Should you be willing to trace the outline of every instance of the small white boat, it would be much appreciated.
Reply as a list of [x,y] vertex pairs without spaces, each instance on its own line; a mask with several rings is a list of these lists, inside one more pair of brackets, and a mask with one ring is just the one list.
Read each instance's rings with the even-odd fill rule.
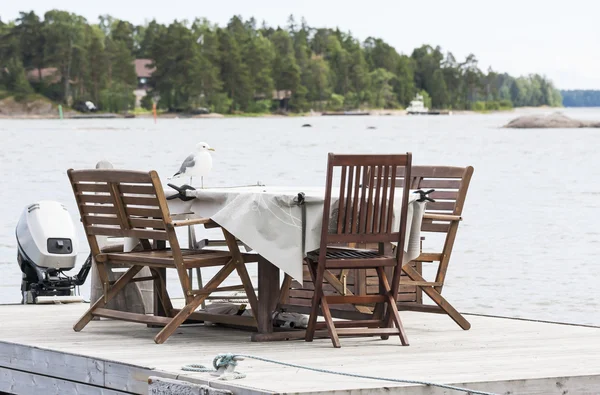
[[426,114],[430,113],[428,108],[424,106],[423,97],[422,95],[418,94],[417,94],[414,100],[412,100],[406,110],[408,115],[409,114]]

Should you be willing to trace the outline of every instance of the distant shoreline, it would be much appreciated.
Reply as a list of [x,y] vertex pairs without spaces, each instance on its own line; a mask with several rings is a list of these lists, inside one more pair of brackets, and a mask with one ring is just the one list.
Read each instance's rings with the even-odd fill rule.
[[[278,114],[266,113],[262,114],[258,113],[236,114],[224,114],[214,113],[193,115],[180,113],[165,113],[156,115],[158,119],[210,119],[233,118],[284,118],[307,117],[319,117],[324,115],[320,112],[313,112],[311,113],[300,113]],[[153,119],[152,113],[132,114],[115,114],[99,113],[95,114],[75,113],[64,114],[63,119],[75,120],[84,119]],[[0,119],[18,119],[27,120],[60,119],[59,114],[19,114],[9,115],[0,113]],[[367,116],[409,116],[405,110],[369,110]],[[465,110],[453,111],[451,115],[487,114],[513,112],[514,110],[491,111],[481,112]],[[352,114],[341,114],[333,116],[343,116],[354,117]],[[428,115],[434,117],[444,117],[450,115]],[[419,115],[409,115],[412,116],[421,116]]]
[[[226,114],[214,113],[204,114],[164,113],[158,113],[157,119],[210,119],[233,118],[283,118],[306,117],[316,117],[323,116],[323,112],[308,112],[306,113],[292,113],[284,114],[262,113]],[[63,119],[75,120],[84,119],[152,119],[153,115],[151,113],[125,114],[101,113],[79,113],[69,110],[65,112]],[[464,110],[451,110],[451,115],[428,115],[432,117],[444,117],[458,115],[473,115],[478,114],[485,115],[505,113],[519,113],[540,110],[549,110],[560,111],[566,109],[565,107],[555,107],[541,106],[539,107],[519,107],[511,109],[501,110],[480,111]],[[0,108],[0,119],[31,120],[60,119],[58,111],[54,114],[47,113],[43,114],[34,114],[18,113],[13,115],[3,114]],[[387,110],[380,109],[376,110],[363,110],[370,116],[409,116],[405,110]],[[353,117],[352,114],[340,114],[336,116],[346,116]],[[569,109],[582,107],[568,107]],[[412,116],[422,116],[420,115],[409,115]]]

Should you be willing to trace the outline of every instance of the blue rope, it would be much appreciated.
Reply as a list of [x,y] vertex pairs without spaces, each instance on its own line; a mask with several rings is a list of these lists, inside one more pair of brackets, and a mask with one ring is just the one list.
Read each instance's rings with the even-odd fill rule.
[[213,360],[213,364],[214,370],[201,365],[194,364],[182,366],[182,370],[200,372],[214,372],[220,367],[227,367],[228,365],[237,366],[237,361],[233,358],[238,357],[247,358],[270,363],[322,373],[333,374],[350,377],[375,380],[387,381],[401,383],[415,384],[438,387],[446,389],[480,395],[498,395],[494,393],[475,390],[449,385],[417,380],[397,379],[363,375],[350,373],[339,372],[330,370],[311,367],[273,360],[266,358],[244,354],[239,354],[228,353],[217,355]]

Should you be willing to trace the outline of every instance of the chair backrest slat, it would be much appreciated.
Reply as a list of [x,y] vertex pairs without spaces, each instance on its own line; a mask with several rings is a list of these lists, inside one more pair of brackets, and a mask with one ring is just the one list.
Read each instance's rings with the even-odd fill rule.
[[[381,203],[381,207],[378,213],[379,218],[379,222],[378,233],[383,233],[386,228],[388,218],[391,222],[392,217],[388,217],[386,210],[386,206],[388,205],[388,182],[391,189],[395,189],[395,180],[389,180],[390,170],[390,166],[384,166],[384,179],[383,186],[381,189],[382,194]],[[393,208],[393,203],[391,200],[388,207]]]
[[146,172],[124,170],[106,169],[92,169],[90,170],[72,170],[71,177],[72,183],[79,183],[100,182],[104,183],[111,182],[138,184],[146,184],[151,183],[150,175]]
[[[413,166],[410,178],[411,188],[424,190],[431,189],[436,189],[429,196],[437,201],[426,205],[426,212],[433,213],[440,213],[456,215],[461,215],[473,171],[473,167],[428,166]],[[448,221],[424,221],[421,230],[425,232],[447,233],[450,229],[450,225]],[[404,177],[404,168],[398,167],[396,178],[401,182]]]
[[[393,206],[391,203],[389,206],[387,218],[388,218],[387,227],[385,231],[389,233],[392,232],[392,223],[391,219],[393,218]],[[396,177],[397,167],[393,166],[391,167],[391,171],[390,178],[395,181]],[[389,201],[393,202],[395,198],[395,188],[390,188],[390,192]],[[408,184],[407,187],[408,189]]]
[[360,202],[360,210],[359,227],[358,232],[367,233],[367,223],[366,225],[367,219],[368,206],[367,191],[367,185],[369,185],[368,176],[368,166],[362,166],[362,172]]
[[347,233],[347,230],[351,228],[352,222],[352,217],[351,217],[353,206],[351,198],[352,195],[353,185],[354,166],[348,166],[349,172],[347,180],[347,191],[345,197],[346,198],[345,220],[344,233]]
[[346,180],[346,174],[347,168],[343,166],[342,170],[340,183],[339,194],[340,198],[338,208],[338,212],[339,214],[337,218],[336,224],[336,228],[338,233],[342,233],[344,227],[345,215],[340,215],[345,212],[345,202],[343,198]]
[[355,185],[353,197],[352,204],[353,209],[352,210],[351,233],[357,233],[358,229],[357,227],[359,222],[359,218],[358,218],[360,203],[359,201],[361,188],[360,184],[361,172],[362,167],[356,165],[355,170],[355,176],[354,185]]
[[[405,188],[404,181],[399,182],[396,176],[398,166],[405,167],[410,167],[411,155],[340,155],[330,154],[328,159],[327,184],[323,222],[322,239],[322,248],[332,243],[396,242],[399,238],[399,229],[391,229],[394,222],[394,204],[397,199],[395,193],[396,186]],[[403,193],[403,202],[408,202],[408,184]],[[332,201],[337,201],[337,211],[331,207]],[[334,186],[334,179],[339,180],[339,187]]]
[[379,227],[379,223],[380,215],[379,217],[380,207],[380,199],[381,191],[379,186],[381,185],[382,170],[381,166],[375,166],[374,168],[377,172],[378,178],[377,176],[377,181],[374,187],[376,188],[375,195],[374,207],[373,212],[373,222],[370,227],[372,228],[371,233],[376,233]]
[[68,172],[87,236],[95,236],[132,237],[140,239],[169,240],[169,229],[168,224],[171,220],[163,192],[156,189],[161,187],[156,171],[143,172],[108,169],[84,170],[70,170]]

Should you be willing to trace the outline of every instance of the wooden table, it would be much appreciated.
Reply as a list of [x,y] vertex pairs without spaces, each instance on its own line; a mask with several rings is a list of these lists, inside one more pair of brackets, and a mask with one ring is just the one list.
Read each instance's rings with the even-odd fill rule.
[[[205,218],[210,218],[234,236],[242,240],[256,250],[260,257],[258,263],[258,282],[257,311],[253,312],[256,320],[257,332],[251,337],[254,341],[277,340],[283,336],[273,336],[273,315],[278,306],[283,288],[290,288],[291,276],[302,280],[302,265],[304,252],[318,248],[319,244],[324,202],[324,187],[277,187],[253,186],[251,187],[198,189],[186,192],[187,196],[195,198],[186,202],[176,199],[168,201],[172,212],[187,212]],[[296,200],[300,192],[304,196],[304,209],[301,209]],[[413,255],[418,256],[419,252],[413,244],[409,243]],[[280,269],[288,274],[281,285]],[[395,205],[396,217],[399,218],[400,205]],[[414,228],[420,233],[420,216],[418,223]],[[294,337],[302,337],[299,331],[294,331]],[[232,321],[229,315],[226,324]],[[410,202],[415,205],[416,198]],[[414,237],[418,239],[419,233]]]

